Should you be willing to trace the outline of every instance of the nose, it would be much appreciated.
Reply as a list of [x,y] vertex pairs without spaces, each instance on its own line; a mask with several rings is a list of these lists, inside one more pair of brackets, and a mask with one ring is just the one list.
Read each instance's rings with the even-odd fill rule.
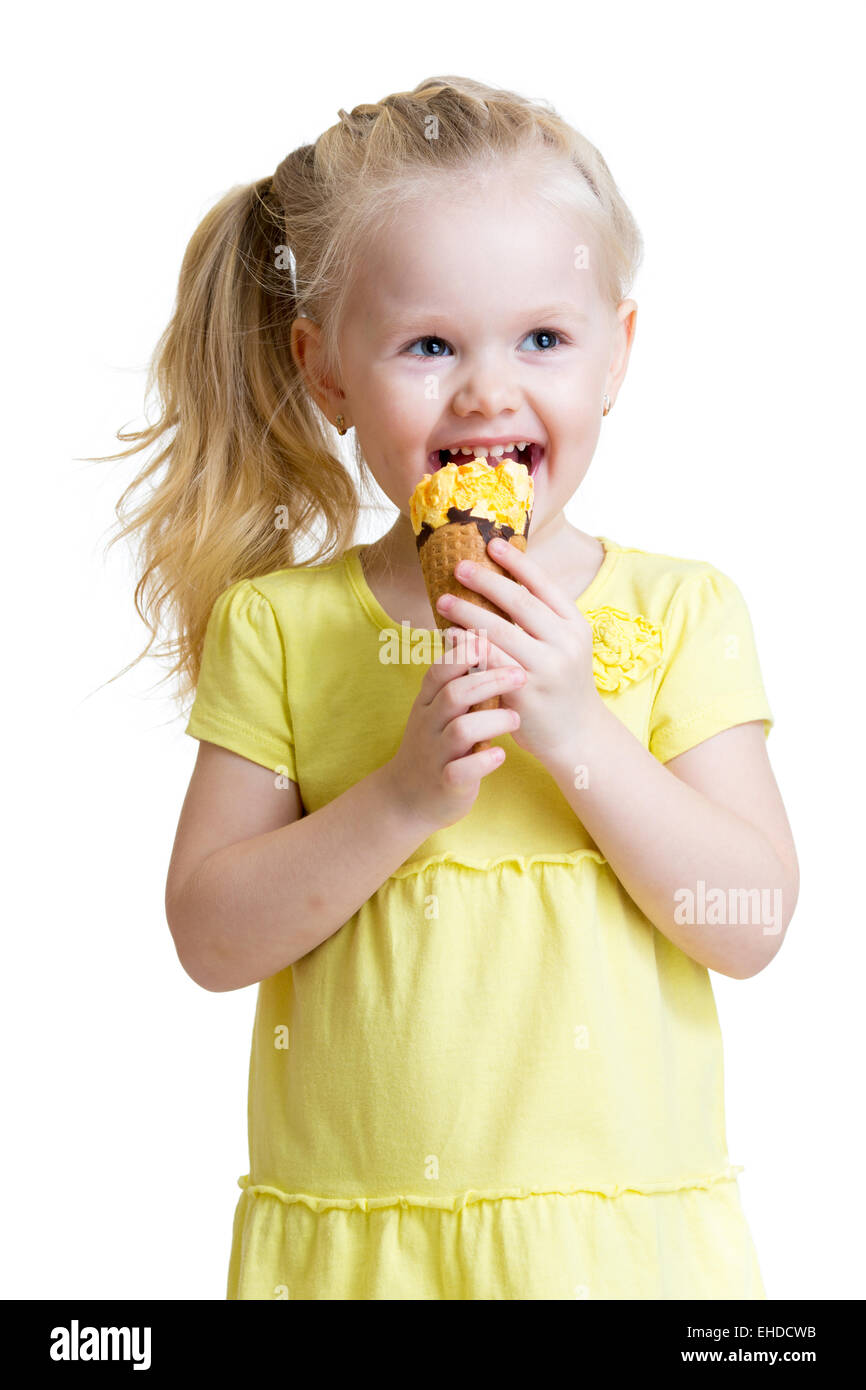
[[521,404],[520,390],[513,374],[513,368],[509,368],[504,362],[487,359],[468,364],[465,376],[457,388],[452,405],[455,415],[462,417],[478,414],[492,419],[501,413],[517,411]]

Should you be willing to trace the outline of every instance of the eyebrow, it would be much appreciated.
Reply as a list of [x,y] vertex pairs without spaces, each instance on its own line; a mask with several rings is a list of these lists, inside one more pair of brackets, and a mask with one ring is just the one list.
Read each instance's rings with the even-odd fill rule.
[[585,322],[590,322],[589,315],[576,309],[570,304],[559,304],[545,307],[534,311],[534,316],[539,320],[549,317],[567,316]]
[[[382,324],[382,330],[386,333],[395,333],[410,330],[413,325],[431,327],[444,322],[444,315],[438,310],[427,311],[419,310],[391,316]],[[520,316],[524,320],[531,319],[537,323],[542,323],[547,318],[566,317],[585,323],[591,322],[588,315],[567,304],[559,304],[528,311]]]

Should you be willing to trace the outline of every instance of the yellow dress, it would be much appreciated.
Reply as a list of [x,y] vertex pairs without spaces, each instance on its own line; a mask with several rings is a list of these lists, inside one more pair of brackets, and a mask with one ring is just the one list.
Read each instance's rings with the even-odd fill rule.
[[[229,1299],[705,1299],[766,1297],[726,1143],[721,1035],[708,971],[670,942],[636,907],[543,766],[505,734],[506,762],[483,780],[477,801],[465,818],[428,838],[339,930],[300,960],[259,984],[249,1072],[249,1172],[240,1178],[226,1292]],[[394,755],[431,654],[431,632],[400,625],[383,610],[365,581],[358,544],[331,565],[278,571],[231,585],[214,604],[206,635],[201,673],[186,733],[225,747],[298,783],[306,813],[313,813]],[[734,724],[760,719],[772,725],[747,608],[734,582],[709,564],[645,552],[601,538],[606,554],[597,576],[576,602],[593,625],[595,678],[603,698],[636,738],[663,762]]]

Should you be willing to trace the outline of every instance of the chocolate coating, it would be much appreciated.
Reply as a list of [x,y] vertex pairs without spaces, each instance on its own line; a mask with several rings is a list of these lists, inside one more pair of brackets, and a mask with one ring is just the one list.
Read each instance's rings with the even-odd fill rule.
[[[487,518],[474,516],[469,509],[462,510],[451,506],[446,516],[449,523],[472,524],[476,526],[486,545],[496,536],[507,540],[516,533],[513,528],[506,524],[498,524]],[[436,528],[425,522],[415,539],[418,551]],[[524,537],[528,535],[531,514],[527,514],[523,532]]]

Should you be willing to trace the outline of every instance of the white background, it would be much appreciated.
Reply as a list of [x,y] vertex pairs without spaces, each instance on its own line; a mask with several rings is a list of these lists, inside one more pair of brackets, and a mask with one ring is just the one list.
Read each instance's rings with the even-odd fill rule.
[[601,149],[643,232],[647,252],[635,286],[639,326],[628,376],[569,515],[583,529],[649,550],[709,560],[735,579],[749,604],[776,726],[768,744],[801,855],[802,897],[782,951],[767,970],[747,982],[712,975],[724,1035],[728,1142],[770,1298],[862,1298],[863,788],[863,389],[861,10],[856,4],[499,4],[173,5],[153,0],[145,7],[44,5],[12,23],[5,94],[4,425],[7,875],[3,1031],[5,1145],[3,1297],[224,1298],[237,1177],[247,1171],[246,1084],[255,989],[210,995],[182,972],[163,915],[164,882],[176,824],[197,747],[151,661],[106,685],[146,641],[132,604],[133,558],[105,548],[118,495],[140,465],[81,462],[117,450],[116,429],[141,427],[146,363],[171,312],[182,253],[198,221],[226,188],[261,177],[350,108],[439,74],[461,74],[547,98]]

